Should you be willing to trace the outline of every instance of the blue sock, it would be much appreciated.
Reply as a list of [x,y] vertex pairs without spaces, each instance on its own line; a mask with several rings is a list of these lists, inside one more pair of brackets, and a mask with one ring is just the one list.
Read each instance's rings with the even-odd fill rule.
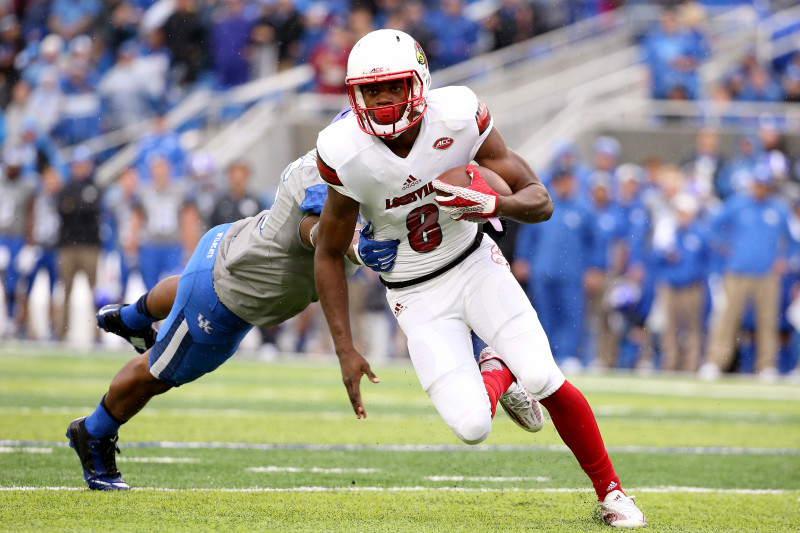
[[105,395],[95,410],[85,421],[85,427],[87,431],[92,437],[100,439],[101,438],[116,435],[122,423],[116,419],[109,413],[104,404]]
[[125,306],[120,309],[120,314],[123,324],[134,330],[144,329],[152,324],[157,320],[148,312],[145,305],[145,301],[148,293],[146,293],[134,304],[130,304]]

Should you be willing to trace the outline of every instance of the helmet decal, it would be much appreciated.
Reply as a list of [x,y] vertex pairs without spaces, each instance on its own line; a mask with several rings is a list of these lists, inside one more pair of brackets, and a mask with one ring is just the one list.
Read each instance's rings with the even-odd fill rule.
[[422,48],[419,44],[419,43],[415,41],[415,46],[416,56],[417,62],[421,65],[426,65],[427,62],[425,54]]

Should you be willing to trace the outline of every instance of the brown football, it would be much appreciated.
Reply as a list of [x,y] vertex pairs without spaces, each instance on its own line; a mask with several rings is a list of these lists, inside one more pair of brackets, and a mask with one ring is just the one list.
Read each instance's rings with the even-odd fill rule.
[[[513,193],[507,183],[495,172],[485,167],[475,165],[475,167],[488,185],[497,193],[502,196],[508,196]],[[453,185],[463,187],[468,187],[471,183],[471,179],[466,170],[466,166],[460,166],[448,170],[438,176],[437,180]]]

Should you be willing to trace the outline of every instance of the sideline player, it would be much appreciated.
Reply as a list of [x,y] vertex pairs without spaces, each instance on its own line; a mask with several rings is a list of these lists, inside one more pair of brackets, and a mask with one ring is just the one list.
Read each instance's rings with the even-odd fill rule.
[[[470,328],[498,352],[510,370],[505,379],[517,378],[548,411],[558,432],[592,482],[599,500],[603,520],[611,526],[644,526],[645,518],[632,499],[625,494],[609,458],[591,408],[582,394],[568,382],[553,360],[548,341],[535,312],[496,245],[468,220],[500,216],[526,223],[544,222],[553,214],[550,195],[525,161],[509,148],[493,124],[487,107],[467,87],[446,87],[431,91],[429,70],[423,50],[409,35],[397,30],[377,30],[366,35],[353,47],[348,60],[346,83],[353,113],[320,132],[317,145],[320,174],[330,187],[321,215],[315,257],[316,285],[357,417],[366,415],[360,396],[361,375],[374,376],[363,356],[354,347],[350,328],[344,260],[360,212],[371,224],[377,241],[400,240],[393,270],[382,274],[388,302],[408,339],[409,352],[422,386],[447,425],[465,442],[473,445],[487,438],[491,428],[492,400],[471,355]],[[502,175],[514,194],[498,198],[472,166],[473,184],[467,189],[434,181],[442,172],[473,161]],[[451,195],[438,197],[436,188]]]
[[[317,171],[316,151],[312,150],[288,166],[283,172],[273,209],[233,223],[214,227],[202,238],[181,276],[172,276],[161,281],[134,304],[124,306],[115,304],[104,307],[98,314],[98,326],[131,342],[140,354],[129,361],[115,376],[97,408],[91,415],[73,420],[67,431],[67,437],[79,456],[89,488],[103,490],[124,490],[129,488],[116,467],[118,429],[142,409],[152,397],[192,381],[214,370],[231,356],[252,326],[266,326],[278,324],[296,315],[317,299],[313,271],[315,232],[327,190]],[[353,273],[359,264],[351,245],[347,273]],[[157,334],[152,323],[167,318]]]

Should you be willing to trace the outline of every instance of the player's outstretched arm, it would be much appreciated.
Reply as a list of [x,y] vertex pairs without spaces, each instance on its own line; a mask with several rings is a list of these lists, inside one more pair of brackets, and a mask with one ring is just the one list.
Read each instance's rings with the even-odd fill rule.
[[545,187],[525,160],[518,154],[509,148],[499,131],[495,128],[489,134],[476,154],[475,159],[478,164],[494,171],[506,181],[513,192],[512,196],[501,196],[497,198],[496,216],[510,219],[525,223],[536,223],[548,220],[553,213],[553,203]]
[[361,399],[360,386],[361,377],[366,374],[370,381],[377,383],[378,379],[372,371],[369,364],[355,348],[353,344],[349,317],[348,292],[344,264],[344,257],[348,249],[352,248],[353,235],[359,211],[359,204],[330,187],[314,237],[315,250],[315,279],[320,300],[333,340],[337,356],[339,360],[344,383],[357,418],[366,418],[367,414]]

